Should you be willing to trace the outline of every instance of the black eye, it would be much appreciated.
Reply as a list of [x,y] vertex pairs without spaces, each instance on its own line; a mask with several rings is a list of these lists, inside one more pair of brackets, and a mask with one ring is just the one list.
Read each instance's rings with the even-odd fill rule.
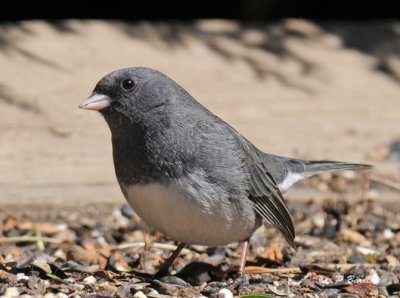
[[133,89],[135,86],[135,81],[131,79],[126,79],[122,81],[121,85],[123,89],[128,91],[129,90]]

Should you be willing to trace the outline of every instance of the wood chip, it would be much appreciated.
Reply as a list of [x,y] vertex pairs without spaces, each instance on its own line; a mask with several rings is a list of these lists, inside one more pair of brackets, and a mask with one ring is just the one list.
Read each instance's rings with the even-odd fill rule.
[[371,247],[372,245],[371,241],[369,240],[364,236],[360,233],[354,230],[350,229],[342,229],[341,232],[342,237],[346,240],[359,245],[367,247]]

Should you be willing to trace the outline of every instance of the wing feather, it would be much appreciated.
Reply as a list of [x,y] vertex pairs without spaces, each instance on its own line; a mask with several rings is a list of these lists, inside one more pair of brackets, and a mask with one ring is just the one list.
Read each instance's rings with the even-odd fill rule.
[[250,191],[250,199],[254,204],[254,208],[257,213],[279,230],[291,246],[295,248],[294,237],[295,239],[295,233],[294,224],[291,216],[281,193],[277,185],[260,157],[261,152],[245,139],[239,135],[238,137],[243,149],[245,150],[246,164],[248,168],[250,179],[251,188]]

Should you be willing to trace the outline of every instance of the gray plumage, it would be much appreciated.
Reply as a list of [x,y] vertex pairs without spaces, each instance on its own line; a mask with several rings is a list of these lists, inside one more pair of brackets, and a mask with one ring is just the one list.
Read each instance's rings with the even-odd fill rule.
[[[266,154],[259,150],[232,127],[206,109],[181,87],[162,73],[146,68],[128,68],[113,72],[103,78],[96,86],[92,97],[100,98],[107,101],[109,105],[99,110],[111,128],[115,170],[118,181],[125,196],[132,206],[145,221],[174,239],[186,243],[203,244],[212,246],[226,244],[230,242],[248,239],[253,231],[260,225],[262,218],[278,228],[290,245],[294,247],[295,230],[293,222],[282,195],[292,184],[302,179],[322,172],[343,169],[366,169],[367,165],[352,164],[335,162],[311,162],[287,158]],[[87,108],[96,101],[92,99],[81,105],[82,108]]]

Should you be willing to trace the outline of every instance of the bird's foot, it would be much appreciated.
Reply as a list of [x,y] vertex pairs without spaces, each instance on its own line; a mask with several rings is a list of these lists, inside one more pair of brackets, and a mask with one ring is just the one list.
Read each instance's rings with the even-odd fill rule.
[[169,269],[163,270],[165,268],[162,268],[156,272],[153,276],[154,279],[159,279],[165,276],[168,276],[169,273],[168,270]]
[[235,292],[235,290],[238,294],[239,296],[242,292],[244,287],[248,285],[249,284],[249,280],[248,279],[244,273],[239,272],[235,278],[232,282],[228,283],[227,288],[233,292]]
[[226,282],[219,282],[217,281],[208,283],[208,287],[213,288],[215,290],[224,288],[228,289],[234,293],[236,292],[240,296],[243,291],[245,286],[249,285],[249,281],[245,274],[239,273],[238,273],[236,277],[232,280],[230,280]]

